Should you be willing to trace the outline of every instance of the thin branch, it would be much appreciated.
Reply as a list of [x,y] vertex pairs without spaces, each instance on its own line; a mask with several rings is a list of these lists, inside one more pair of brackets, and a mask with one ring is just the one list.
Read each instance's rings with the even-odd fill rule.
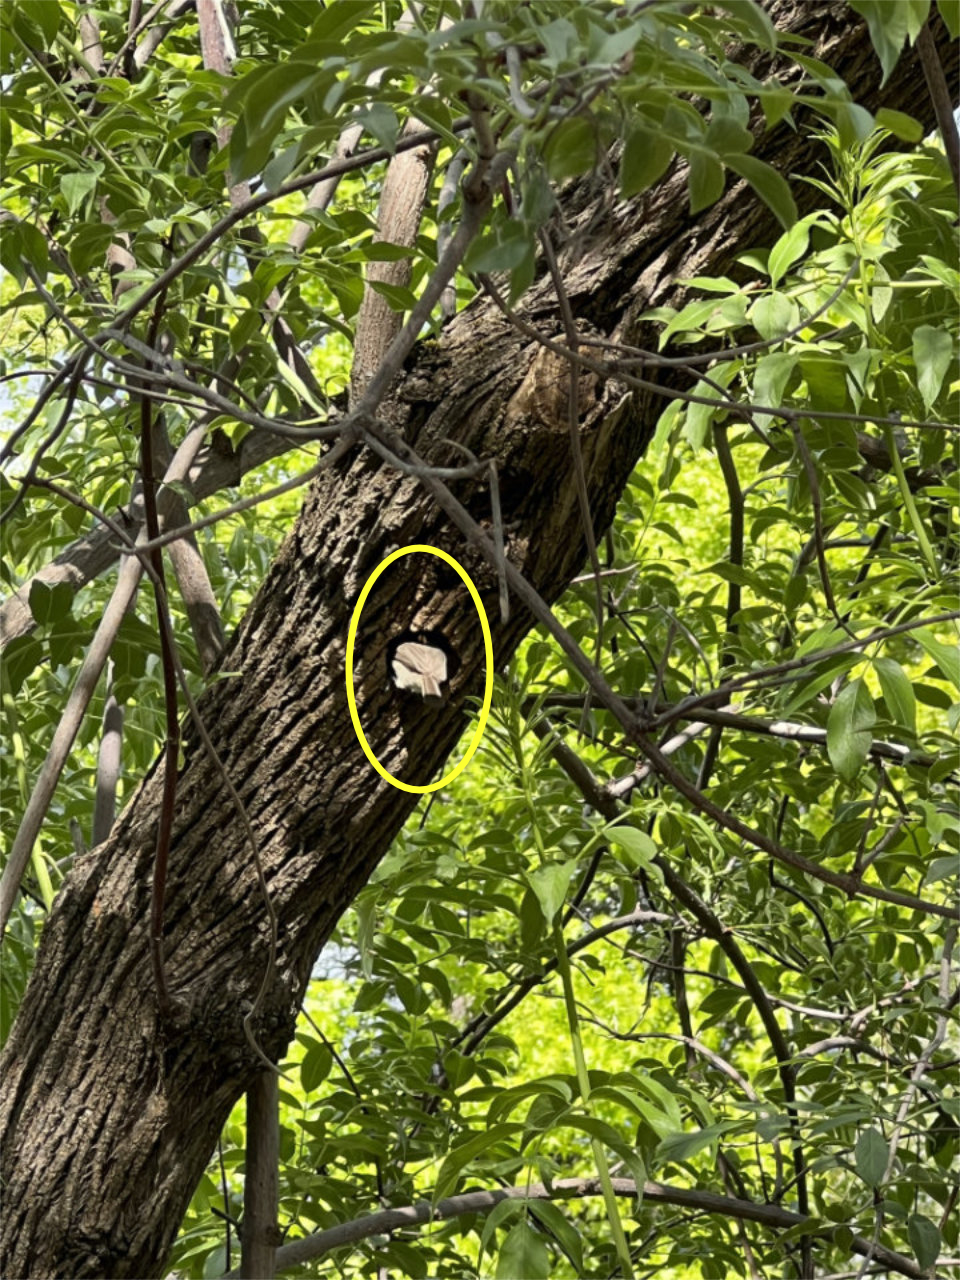
[[[626,802],[634,789],[655,771],[651,764],[638,764],[631,773],[608,782],[604,789],[612,798]],[[669,738],[660,748],[665,755],[673,754],[708,730],[711,725],[705,719],[690,723],[685,729]]]
[[124,710],[118,703],[112,691],[113,675],[113,662],[108,660],[105,687],[106,692],[97,767],[95,801],[90,845],[96,846],[107,838],[114,822],[117,792],[121,765],[121,750]]
[[[95,634],[87,650],[26,807],[0,880],[0,930],[5,930],[24,873],[57,784],[121,623],[134,597],[141,575],[141,564],[136,558],[129,558],[120,567],[116,585],[102,615]],[[36,481],[48,486],[49,481]]]
[[955,188],[960,194],[960,136],[954,111],[954,106],[935,41],[927,21],[917,35],[916,47],[947,158],[952,173]]
[[[277,1271],[290,1270],[345,1246],[399,1229],[448,1220],[467,1214],[487,1213],[504,1200],[559,1200],[601,1196],[603,1191],[598,1178],[554,1179],[550,1188],[538,1183],[469,1192],[442,1199],[433,1207],[428,1200],[404,1207],[385,1210],[343,1223],[280,1247],[276,1255]],[[697,1189],[679,1188],[647,1180],[640,1188],[632,1179],[614,1178],[611,1183],[616,1196],[641,1198],[652,1204],[667,1204],[747,1222],[755,1222],[771,1230],[786,1230],[802,1226],[810,1219],[774,1205],[760,1204]],[[912,1280],[923,1280],[924,1272],[913,1259],[879,1245],[873,1253],[888,1268]],[[853,1252],[863,1255],[870,1249],[870,1242],[855,1234],[848,1245]],[[242,1280],[240,1271],[230,1271],[224,1280]],[[835,1229],[835,1224],[828,1224],[815,1234],[831,1234]]]
[[738,692],[755,684],[771,684],[775,677],[796,678],[797,674],[811,666],[884,641],[920,628],[929,628],[960,620],[960,610],[951,610],[927,617],[918,617],[899,624],[877,628],[863,635],[824,649],[816,650],[765,669],[761,672],[750,672],[722,683],[706,693],[693,695],[675,706],[644,721],[644,728],[649,730],[671,723],[676,719],[686,717],[689,712],[716,701],[726,701],[731,693]]
[[960,919],[960,911],[955,907],[930,901],[881,886],[864,883],[860,877],[847,873],[833,871],[780,844],[719,806],[686,779],[673,765],[660,749],[642,734],[636,734],[636,740],[641,751],[651,762],[659,775],[702,813],[721,827],[782,863],[843,891],[851,897],[861,895],[950,920]]
[[[116,585],[84,658],[23,815],[0,880],[0,931],[4,930],[15,902],[18,889],[58,781],[122,621],[134,598],[142,572],[141,561],[136,555],[121,562]],[[164,482],[170,484],[177,482],[188,472],[202,440],[202,431],[188,433],[168,467]],[[145,529],[134,544],[142,547],[146,540]],[[49,489],[52,483],[38,478],[33,482]],[[125,531],[119,530],[122,542],[129,539]],[[106,520],[106,524],[118,530],[113,521]],[[95,514],[92,508],[83,503],[85,509]]]
[[[718,462],[727,491],[729,511],[729,562],[736,572],[744,569],[744,496],[733,457],[726,423],[717,423],[714,427],[714,440]],[[735,664],[735,658],[732,649],[738,635],[739,626],[738,619],[741,607],[741,587],[735,571],[728,583],[724,641],[721,648],[720,661],[721,670]],[[711,733],[697,779],[698,788],[703,789],[708,785],[719,751],[722,732],[721,726],[716,725]]]
[[[174,1011],[166,976],[163,933],[166,879],[177,791],[180,741],[180,726],[172,638],[162,553],[156,549],[147,553],[153,571],[151,576],[158,622],[166,731],[163,759],[162,799],[157,829],[151,901],[151,953],[160,1017],[168,1021]],[[145,529],[148,539],[159,535],[153,450],[155,429],[152,401],[144,388],[139,395],[140,419],[140,457],[144,499]],[[164,308],[164,295],[159,296],[150,322],[148,344],[155,347]]]
[[[351,405],[359,397],[401,326],[401,315],[374,286],[378,283],[408,289],[412,276],[412,261],[410,257],[386,262],[371,261],[367,268],[362,301],[356,318],[350,392]],[[436,146],[429,146],[398,154],[389,162],[382,185],[377,215],[377,241],[410,249],[415,246],[435,157]],[[404,133],[412,132],[412,122],[408,121]]]
[[[669,861],[658,855],[655,862],[671,895],[694,916],[707,936],[717,943],[737,972],[756,1008],[776,1058],[793,1137],[793,1153],[800,1213],[806,1214],[808,1203],[805,1160],[800,1142],[799,1119],[796,1108],[795,1072],[790,1060],[790,1050],[771,1003],[752,966],[734,937],[697,893],[675,870]],[[571,752],[554,756],[591,805],[609,821],[615,820],[622,811],[620,803],[601,786],[587,765]],[[809,1268],[805,1250],[805,1271]]]
[[[122,331],[164,290],[211,248],[220,248],[225,235],[248,216],[278,200],[312,187],[323,181],[350,173],[391,158],[395,153],[434,143],[439,137],[433,130],[426,129],[398,139],[393,148],[371,148],[334,162],[283,184],[274,190],[265,190],[252,197],[246,204],[232,208],[195,241],[163,272],[155,279],[131,305],[114,319],[113,327]],[[470,125],[469,119],[460,118],[450,123],[451,132],[464,132]]]

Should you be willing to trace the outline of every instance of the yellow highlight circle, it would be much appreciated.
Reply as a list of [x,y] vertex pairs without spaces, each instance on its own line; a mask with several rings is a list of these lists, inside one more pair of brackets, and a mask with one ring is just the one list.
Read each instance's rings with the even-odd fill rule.
[[[493,683],[493,659],[490,629],[479,595],[470,577],[457,560],[444,551],[426,544],[415,544],[396,550],[378,565],[366,582],[355,607],[349,626],[345,661],[347,699],[352,722],[364,753],[377,772],[392,785],[409,793],[428,794],[450,783],[465,769],[478,747],[485,729],[492,701]],[[437,782],[426,785],[412,785],[394,778],[382,765],[371,749],[360,724],[356,703],[353,679],[353,660],[357,626],[366,599],[380,575],[395,561],[401,557],[417,551],[440,557],[455,570],[466,585],[478,613],[484,640],[486,671],[484,696],[477,728],[462,760],[451,772]]]

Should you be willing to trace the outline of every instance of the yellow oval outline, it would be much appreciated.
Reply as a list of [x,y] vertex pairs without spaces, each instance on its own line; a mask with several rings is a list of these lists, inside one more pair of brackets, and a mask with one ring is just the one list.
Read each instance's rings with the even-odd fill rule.
[[[383,778],[398,789],[415,794],[428,794],[452,782],[466,767],[479,746],[491,708],[493,688],[493,665],[492,642],[489,626],[479,595],[470,577],[457,560],[441,549],[425,544],[412,544],[395,551],[380,563],[367,580],[356,604],[349,626],[345,660],[346,688],[350,716],[361,746],[368,760]],[[408,784],[397,779],[386,770],[372,751],[361,727],[356,704],[353,677],[353,663],[356,632],[362,609],[373,586],[387,567],[404,555],[420,552],[438,556],[455,570],[466,585],[477,611],[483,633],[485,656],[485,690],[479,720],[472,740],[461,762],[447,775],[435,783],[424,785]]]

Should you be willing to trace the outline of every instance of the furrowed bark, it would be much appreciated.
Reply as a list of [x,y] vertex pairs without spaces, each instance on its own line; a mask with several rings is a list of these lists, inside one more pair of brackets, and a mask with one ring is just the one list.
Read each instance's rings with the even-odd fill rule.
[[[174,1026],[158,1024],[149,955],[150,877],[161,780],[157,767],[143,782],[103,845],[76,861],[44,928],[34,972],[4,1056],[2,1273],[13,1278],[161,1276],[165,1254],[230,1108],[262,1066],[246,1043],[241,1023],[260,985],[267,959],[267,923],[250,852],[222,782],[187,724],[166,898],[166,957],[171,992],[185,1011]],[[349,719],[343,667],[348,622],[364,581],[390,549],[416,541],[447,549],[473,575],[490,620],[497,666],[506,661],[531,624],[517,606],[507,626],[499,621],[495,575],[460,540],[415,479],[393,473],[361,450],[317,482],[220,664],[226,675],[200,701],[206,724],[255,826],[279,929],[279,958],[255,1033],[267,1054],[282,1055],[317,952],[400,828],[417,799],[381,781],[364,758]],[[458,466],[463,457],[443,441],[454,440],[498,464],[508,557],[548,601],[556,600],[582,564],[584,549],[566,423],[567,375],[564,363],[517,334],[488,304],[477,300],[410,360],[382,414],[431,463]],[[483,646],[475,612],[460,582],[434,558],[407,556],[380,579],[359,623],[355,685],[365,735],[388,770],[407,781],[426,782],[443,763],[463,730],[465,702],[483,687]],[[623,207],[587,180],[564,193],[565,214],[578,248],[560,255],[567,293],[581,332],[636,339],[635,313],[669,298],[676,278],[729,269],[735,255],[780,233],[771,216],[741,185],[694,222],[685,212],[685,174],[676,171],[642,202]],[[590,507],[598,533],[605,529],[664,402],[649,395],[630,397],[584,373],[580,388],[582,450]],[[392,691],[386,673],[386,641],[405,626],[441,628],[461,657],[448,703],[439,710],[412,704]],[[819,55],[847,79],[857,100],[876,107],[879,69],[864,32],[843,5],[778,6],[777,24],[816,37]],[[784,128],[757,147],[787,173],[812,169],[815,148]],[[552,282],[542,277],[521,304],[523,318],[562,340]],[[917,113],[930,110],[916,91],[918,72],[911,56],[884,90],[883,104]],[[466,480],[451,487],[481,523],[490,521],[486,484]]]

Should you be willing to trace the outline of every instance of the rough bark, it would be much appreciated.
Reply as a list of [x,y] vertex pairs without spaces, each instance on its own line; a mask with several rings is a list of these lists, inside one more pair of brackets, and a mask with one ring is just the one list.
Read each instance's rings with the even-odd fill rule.
[[[250,851],[223,784],[188,724],[166,896],[167,981],[183,1012],[175,1028],[158,1025],[148,941],[151,870],[161,780],[157,768],[142,784],[104,844],[76,861],[43,930],[36,966],[6,1051],[2,1119],[3,1275],[10,1277],[152,1277],[162,1274],[165,1254],[230,1108],[262,1066],[245,1042],[241,1021],[254,1000],[267,960],[267,922]],[[223,660],[224,677],[200,701],[206,724],[253,821],[279,926],[279,955],[255,1034],[268,1055],[283,1054],[317,952],[398,831],[417,799],[384,783],[367,764],[349,722],[343,667],[348,621],[365,579],[391,549],[416,541],[445,548],[471,571],[488,611],[498,667],[510,656],[530,624],[518,607],[506,627],[498,621],[496,577],[462,543],[419,486],[362,452],[319,479]],[[385,413],[429,461],[457,465],[463,458],[443,442],[448,437],[498,461],[509,557],[547,599],[555,600],[581,565],[584,547],[565,424],[566,370],[515,331],[487,304],[478,300],[411,359]],[[464,702],[482,688],[482,642],[475,612],[460,582],[434,558],[407,556],[381,578],[360,619],[355,680],[362,722],[371,745],[392,774],[412,782],[428,781],[452,750],[464,726]],[[585,331],[634,337],[634,314],[666,299],[676,278],[730,269],[736,254],[779,234],[770,214],[740,185],[694,222],[685,212],[685,174],[676,170],[648,200],[621,206],[594,181],[568,190],[564,209],[575,239],[562,264],[574,314]],[[623,397],[616,387],[584,374],[581,390],[583,455],[595,528],[605,530],[630,471],[645,447],[662,401]],[[387,638],[408,625],[442,628],[462,659],[447,704],[437,711],[393,693],[385,672]],[[878,106],[879,69],[863,32],[843,6],[800,6],[778,12],[778,25],[804,28],[863,103]],[[758,147],[787,173],[811,169],[813,149],[804,136],[782,129]],[[885,103],[929,118],[912,58],[882,93]],[[523,302],[522,315],[554,338],[563,334],[549,282],[541,278]],[[484,486],[464,481],[455,490],[477,519],[489,517]]]

